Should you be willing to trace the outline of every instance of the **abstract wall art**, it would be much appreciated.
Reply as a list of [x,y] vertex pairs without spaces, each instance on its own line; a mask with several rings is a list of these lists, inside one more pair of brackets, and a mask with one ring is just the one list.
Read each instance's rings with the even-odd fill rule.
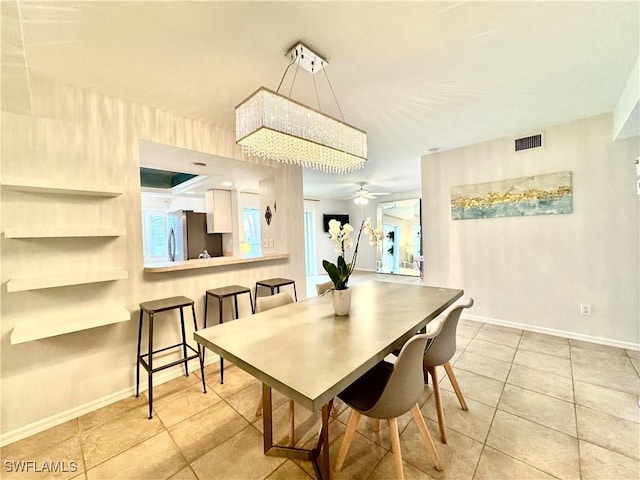
[[451,208],[453,220],[492,218],[497,217],[560,214],[567,214],[573,212],[572,191],[572,172],[567,171],[528,177],[477,184],[451,187]]

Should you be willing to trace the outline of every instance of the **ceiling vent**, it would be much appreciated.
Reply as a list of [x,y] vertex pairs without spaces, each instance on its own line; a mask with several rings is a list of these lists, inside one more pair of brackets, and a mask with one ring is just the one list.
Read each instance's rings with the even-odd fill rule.
[[543,145],[543,133],[515,139],[515,151],[517,152],[530,149],[541,148]]

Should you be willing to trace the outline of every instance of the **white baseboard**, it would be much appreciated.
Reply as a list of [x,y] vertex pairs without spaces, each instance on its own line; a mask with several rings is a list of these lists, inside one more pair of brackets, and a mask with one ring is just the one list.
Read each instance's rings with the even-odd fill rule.
[[[0,448],[43,431],[56,426],[73,419],[92,412],[116,402],[135,395],[135,385],[60,413],[7,432],[0,433]],[[176,378],[184,374],[183,368],[172,368],[160,373],[154,374],[153,381],[155,387]],[[147,388],[146,374],[142,368],[141,371],[140,393],[146,392]],[[219,357],[211,352],[207,352],[205,366],[219,361]],[[199,363],[195,360],[189,361],[189,371],[192,372],[199,370]]]
[[636,351],[640,351],[640,343],[626,342],[602,337],[598,337],[572,332],[543,327],[527,324],[513,322],[468,314],[463,314],[461,318],[469,320],[524,330],[528,331],[577,340]]

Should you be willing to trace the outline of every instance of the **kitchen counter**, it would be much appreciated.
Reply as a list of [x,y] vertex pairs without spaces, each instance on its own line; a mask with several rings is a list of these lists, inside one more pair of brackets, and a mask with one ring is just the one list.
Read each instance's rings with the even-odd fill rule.
[[215,257],[204,259],[195,259],[183,261],[167,262],[144,265],[144,273],[162,273],[204,268],[212,268],[216,267],[269,261],[284,259],[289,257],[289,253],[273,253],[254,257],[237,257],[229,256]]

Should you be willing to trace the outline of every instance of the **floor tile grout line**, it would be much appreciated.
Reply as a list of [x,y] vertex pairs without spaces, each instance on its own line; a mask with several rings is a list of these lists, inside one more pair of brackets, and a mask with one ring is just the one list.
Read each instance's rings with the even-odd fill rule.
[[89,479],[88,478],[88,471],[87,466],[84,449],[84,445],[82,441],[82,437],[81,435],[79,418],[76,418],[78,432],[77,433],[82,459],[84,476],[85,480]]
[[578,455],[578,462],[579,476],[581,480],[583,477],[582,470],[582,454],[580,444],[580,437],[578,416],[577,409],[577,405],[575,391],[575,384],[576,380],[574,376],[573,367],[573,348],[570,347],[569,351],[570,359],[570,366],[572,391],[575,422],[576,422],[576,440]]
[[[198,477],[195,473],[192,468],[190,463],[171,434],[169,428],[158,414],[154,410],[154,412],[163,426],[164,430],[167,434],[181,456],[184,460],[186,465],[192,470],[197,479]],[[181,471],[184,467],[175,472],[170,476],[172,476]],[[189,417],[190,419],[193,415]],[[180,423],[179,421],[176,425]],[[166,477],[169,478],[171,477]]]
[[[88,477],[88,471],[97,467],[101,465],[131,449],[158,435],[163,431],[158,431],[153,434],[134,443],[130,445],[126,448],[117,452],[110,456],[104,459],[100,462],[94,465],[88,469],[85,462],[85,468]],[[160,423],[163,429],[165,428],[162,420],[156,417]],[[153,419],[147,419],[151,421]]]
[[[505,383],[513,387],[515,387],[534,393],[548,397],[552,399],[575,405],[575,401],[570,401],[542,392],[526,387],[508,382],[508,378],[505,382]],[[568,379],[568,377],[561,377],[559,378],[564,378]],[[541,372],[543,371],[538,370],[536,370]],[[542,372],[544,373],[549,373],[547,372]],[[511,412],[506,412],[509,413]]]
[[[510,362],[509,371],[506,376],[502,386],[502,389],[495,408],[494,409],[490,424],[483,442],[478,459],[475,465],[471,478],[475,478],[480,462],[484,453],[491,430],[493,426],[498,409],[498,407],[506,386],[506,381],[511,371],[514,362]],[[520,339],[517,344],[519,344],[522,338],[522,334],[520,334]],[[515,359],[515,353],[514,356]]]
[[[499,410],[510,415],[514,416],[551,430],[567,435],[565,432],[561,432],[545,425],[543,425],[530,419],[516,415],[510,412],[500,409],[500,401],[504,393],[511,370],[515,362],[511,362],[510,368],[504,383],[500,397],[496,406],[489,430],[485,439],[481,453],[472,478],[474,477],[477,471],[477,467],[486,447],[491,448],[501,453],[510,457],[523,464],[540,471],[553,477],[558,478],[557,476],[539,467],[530,464],[522,460],[512,456],[494,447],[487,445],[487,441],[495,420],[496,415]],[[522,334],[518,343],[518,348],[522,338]],[[576,436],[576,441],[578,441],[577,434]],[[577,426],[577,419],[576,424]]]

